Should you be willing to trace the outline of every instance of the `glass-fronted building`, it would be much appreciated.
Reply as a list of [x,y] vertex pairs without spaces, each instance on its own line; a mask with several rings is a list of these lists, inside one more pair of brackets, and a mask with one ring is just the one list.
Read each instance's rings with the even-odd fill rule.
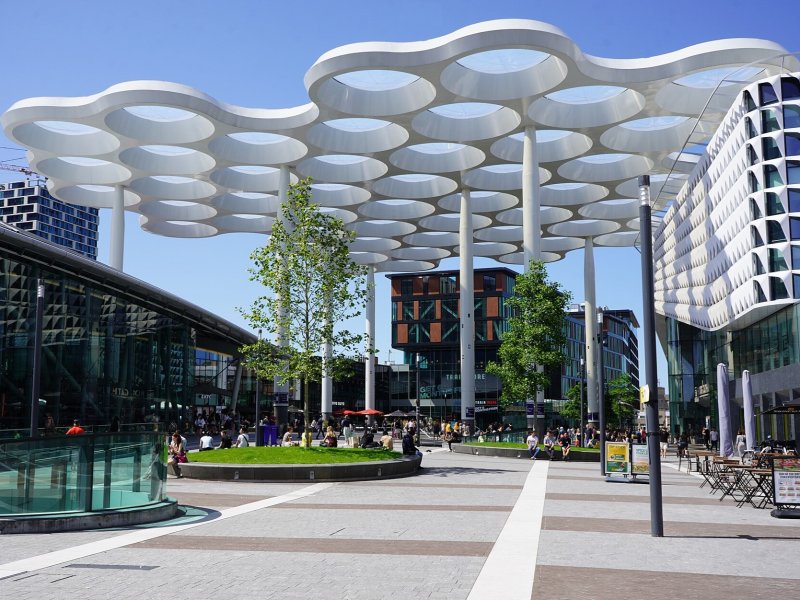
[[252,334],[190,303],[109,267],[62,249],[9,226],[0,224],[0,428],[7,435],[30,428],[38,280],[44,284],[39,403],[40,424],[43,428],[47,415],[52,416],[57,427],[69,426],[76,417],[85,425],[101,429],[115,418],[125,424],[162,423],[165,427],[184,426],[197,404],[230,405],[232,396],[248,398],[249,377],[236,377],[238,346],[256,340]]
[[28,179],[20,181],[0,183],[0,222],[12,224],[22,230],[30,232],[59,246],[70,249],[92,259],[96,259],[99,217],[97,208],[73,205],[54,198],[47,189],[42,179]]

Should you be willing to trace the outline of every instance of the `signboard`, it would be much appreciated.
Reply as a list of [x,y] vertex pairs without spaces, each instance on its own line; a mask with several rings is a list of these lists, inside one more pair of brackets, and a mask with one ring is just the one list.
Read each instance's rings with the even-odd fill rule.
[[530,417],[534,417],[536,413],[536,403],[531,401],[527,401],[526,404],[526,416]]
[[800,505],[800,458],[796,457],[777,457],[773,459],[773,502],[776,506],[781,505]]
[[637,475],[649,475],[649,452],[647,444],[634,444],[632,447],[632,474]]
[[606,442],[606,461],[605,470],[606,474],[629,474],[631,466],[629,458],[629,446],[627,443],[611,442]]
[[650,400],[650,390],[649,385],[645,385],[640,387],[640,410],[645,410],[645,406]]
[[276,393],[274,400],[274,406],[277,407],[284,406],[284,407],[288,406],[288,393]]
[[466,413],[465,418],[469,419],[473,419],[475,411],[473,407],[466,407],[465,411]]

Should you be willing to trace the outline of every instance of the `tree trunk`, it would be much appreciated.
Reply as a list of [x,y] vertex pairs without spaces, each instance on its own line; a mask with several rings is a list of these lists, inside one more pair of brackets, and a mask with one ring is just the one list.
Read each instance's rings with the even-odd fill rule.
[[313,434],[310,427],[311,418],[310,417],[310,402],[309,385],[308,380],[304,378],[301,383],[303,392],[304,405],[304,423],[303,432],[301,436],[301,446],[305,448],[310,448],[312,444]]

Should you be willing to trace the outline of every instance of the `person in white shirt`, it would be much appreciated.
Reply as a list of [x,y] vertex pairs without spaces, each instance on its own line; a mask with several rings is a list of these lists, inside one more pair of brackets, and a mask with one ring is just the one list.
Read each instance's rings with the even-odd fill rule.
[[202,435],[200,439],[200,444],[199,451],[214,450],[213,440],[212,436],[208,432],[204,430]]
[[553,432],[548,431],[543,441],[545,450],[551,461],[554,457],[554,446],[556,442],[556,438]]
[[240,433],[237,439],[236,446],[238,448],[245,448],[249,446],[249,441],[246,430],[243,426],[240,430]]
[[526,440],[531,459],[535,461],[538,454],[540,450],[538,446],[539,441],[537,435],[532,430]]

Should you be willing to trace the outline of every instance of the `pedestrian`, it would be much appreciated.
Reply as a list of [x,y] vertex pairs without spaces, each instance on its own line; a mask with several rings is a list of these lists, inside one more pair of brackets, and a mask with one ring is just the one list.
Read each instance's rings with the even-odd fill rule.
[[737,435],[736,440],[736,445],[738,454],[740,458],[743,458],[744,454],[747,449],[746,435],[744,429],[740,428]]
[[706,450],[710,450],[711,449],[710,440],[710,431],[708,427],[704,427],[702,431],[702,436]]
[[712,427],[709,434],[710,439],[711,449],[714,450],[718,449],[719,435],[718,431]]
[[174,473],[179,479],[183,476],[179,465],[188,462],[184,443],[180,434],[177,431],[173,433],[172,440],[169,447],[169,452],[168,467],[170,464],[173,468]]
[[527,445],[529,452],[531,460],[535,461],[538,454],[540,450],[538,446],[539,442],[538,437],[532,429],[529,435],[526,440]]
[[560,437],[559,442],[561,446],[562,452],[562,461],[569,461],[569,457],[571,446],[569,433],[563,432]]
[[660,449],[661,457],[666,457],[668,450],[669,432],[664,428],[662,428],[659,433],[660,445]]
[[238,448],[245,448],[249,446],[249,441],[247,433],[247,429],[241,426],[239,436],[237,437],[236,446]]
[[232,440],[226,429],[222,429],[221,438],[219,446],[216,448],[221,449],[228,449],[232,447]]
[[79,435],[85,433],[85,429],[81,427],[78,419],[74,419],[73,424],[71,428],[67,430],[66,435]]
[[213,440],[212,436],[209,434],[208,430],[204,430],[200,439],[199,452],[206,451],[214,449]]
[[548,430],[543,441],[545,451],[551,461],[554,459],[554,447],[556,440],[555,436],[553,431]]
[[453,434],[449,424],[448,422],[445,429],[444,440],[447,443],[449,452],[453,452],[452,451]]

